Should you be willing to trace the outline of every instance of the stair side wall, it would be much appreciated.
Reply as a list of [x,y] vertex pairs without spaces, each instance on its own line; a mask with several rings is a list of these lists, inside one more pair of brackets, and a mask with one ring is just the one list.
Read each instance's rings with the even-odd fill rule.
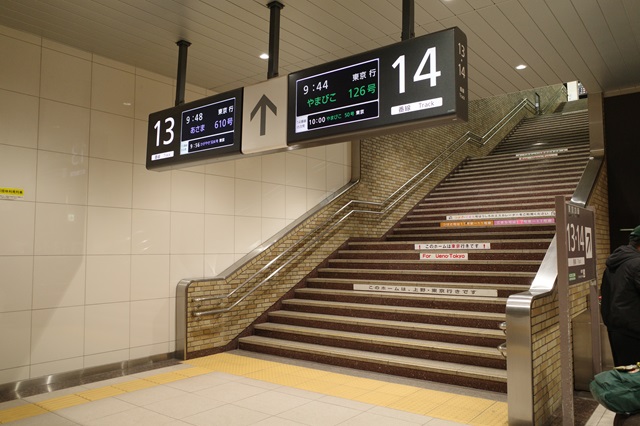
[[[534,417],[536,425],[547,425],[555,413],[562,405],[561,397],[560,338],[558,319],[559,314],[557,294],[553,294],[535,301],[532,310],[531,318],[532,330],[533,371],[534,389],[533,395]],[[593,208],[595,213],[597,266],[597,284],[600,288],[602,274],[605,267],[604,263],[609,255],[609,226],[607,176],[606,164],[603,164],[594,189],[586,207]],[[571,318],[575,318],[589,308],[589,282],[570,287]],[[603,341],[603,346],[609,343]]]
[[[307,220],[260,255],[246,264],[225,280],[199,281],[188,289],[188,300],[198,297],[225,294],[238,286],[262,267],[328,218],[350,199],[377,201],[385,199],[439,154],[445,146],[456,140],[468,130],[481,135],[503,117],[523,98],[534,99],[534,90],[474,101],[469,104],[469,122],[368,139],[361,142],[361,181],[354,188]],[[349,238],[354,237],[378,238],[409,211],[418,201],[468,156],[483,156],[489,153],[493,148],[525,114],[523,109],[520,116],[485,145],[467,144],[448,160],[440,170],[428,179],[408,197],[383,218],[360,215],[355,215],[323,238],[230,312],[195,319],[191,314],[198,309],[212,309],[222,307],[227,301],[217,304],[208,303],[198,307],[189,301],[187,309],[187,357],[192,358],[231,349],[235,338]],[[557,85],[535,90],[541,97],[543,107],[547,101],[558,103],[564,100],[555,98],[561,86]],[[253,282],[258,282],[265,278],[264,274],[255,278]]]

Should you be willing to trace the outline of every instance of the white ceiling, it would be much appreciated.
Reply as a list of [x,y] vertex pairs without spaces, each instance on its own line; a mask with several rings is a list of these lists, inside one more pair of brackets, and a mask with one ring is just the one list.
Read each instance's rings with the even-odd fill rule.
[[[604,92],[605,96],[640,90],[640,0],[415,0],[415,32],[417,36],[456,26],[466,33],[468,40],[468,71],[470,99],[482,98],[565,82],[579,80],[589,92]],[[267,80],[267,61],[257,58],[268,50],[270,10],[265,5],[271,0],[0,0],[0,24],[31,33],[106,57],[175,78],[178,53],[177,41],[184,38],[192,43],[188,51],[187,82],[219,92]],[[286,6],[281,10],[280,29],[279,71],[281,75],[399,41],[402,28],[402,0],[280,0]],[[529,65],[523,72],[514,68],[519,64]]]

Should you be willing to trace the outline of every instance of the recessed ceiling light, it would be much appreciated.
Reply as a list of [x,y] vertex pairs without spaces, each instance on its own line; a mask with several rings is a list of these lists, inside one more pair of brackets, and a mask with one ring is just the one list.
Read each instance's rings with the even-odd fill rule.
[[521,64],[519,66],[518,64],[515,68],[518,70],[522,70],[527,68],[527,65]]
[[262,53],[259,57],[264,60],[268,59],[269,57],[269,55],[265,53]]

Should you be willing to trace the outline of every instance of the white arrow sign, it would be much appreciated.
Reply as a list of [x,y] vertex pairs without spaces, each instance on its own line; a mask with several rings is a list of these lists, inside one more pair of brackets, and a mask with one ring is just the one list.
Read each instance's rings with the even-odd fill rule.
[[272,79],[244,88],[243,103],[242,143],[241,150],[243,154],[250,154],[287,148],[286,137],[287,111],[287,76]]

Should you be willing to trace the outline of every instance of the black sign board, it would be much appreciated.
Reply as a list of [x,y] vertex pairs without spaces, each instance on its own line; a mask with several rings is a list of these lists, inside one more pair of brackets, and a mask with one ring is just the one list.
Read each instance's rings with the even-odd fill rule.
[[170,168],[187,163],[191,165],[215,158],[236,154],[240,152],[242,122],[242,102],[243,88],[216,95],[150,114],[148,128],[146,168],[150,170]]
[[467,48],[465,35],[458,27],[415,38],[294,73],[289,75],[287,144],[310,143],[325,143],[343,141],[351,136],[377,134],[387,131],[398,131],[467,119],[468,112],[467,69]]
[[596,279],[596,261],[597,256],[595,244],[595,221],[593,211],[565,202],[562,196],[556,196],[556,222],[558,241],[558,264],[559,283],[561,278],[560,274],[566,273],[566,284],[573,285]]

